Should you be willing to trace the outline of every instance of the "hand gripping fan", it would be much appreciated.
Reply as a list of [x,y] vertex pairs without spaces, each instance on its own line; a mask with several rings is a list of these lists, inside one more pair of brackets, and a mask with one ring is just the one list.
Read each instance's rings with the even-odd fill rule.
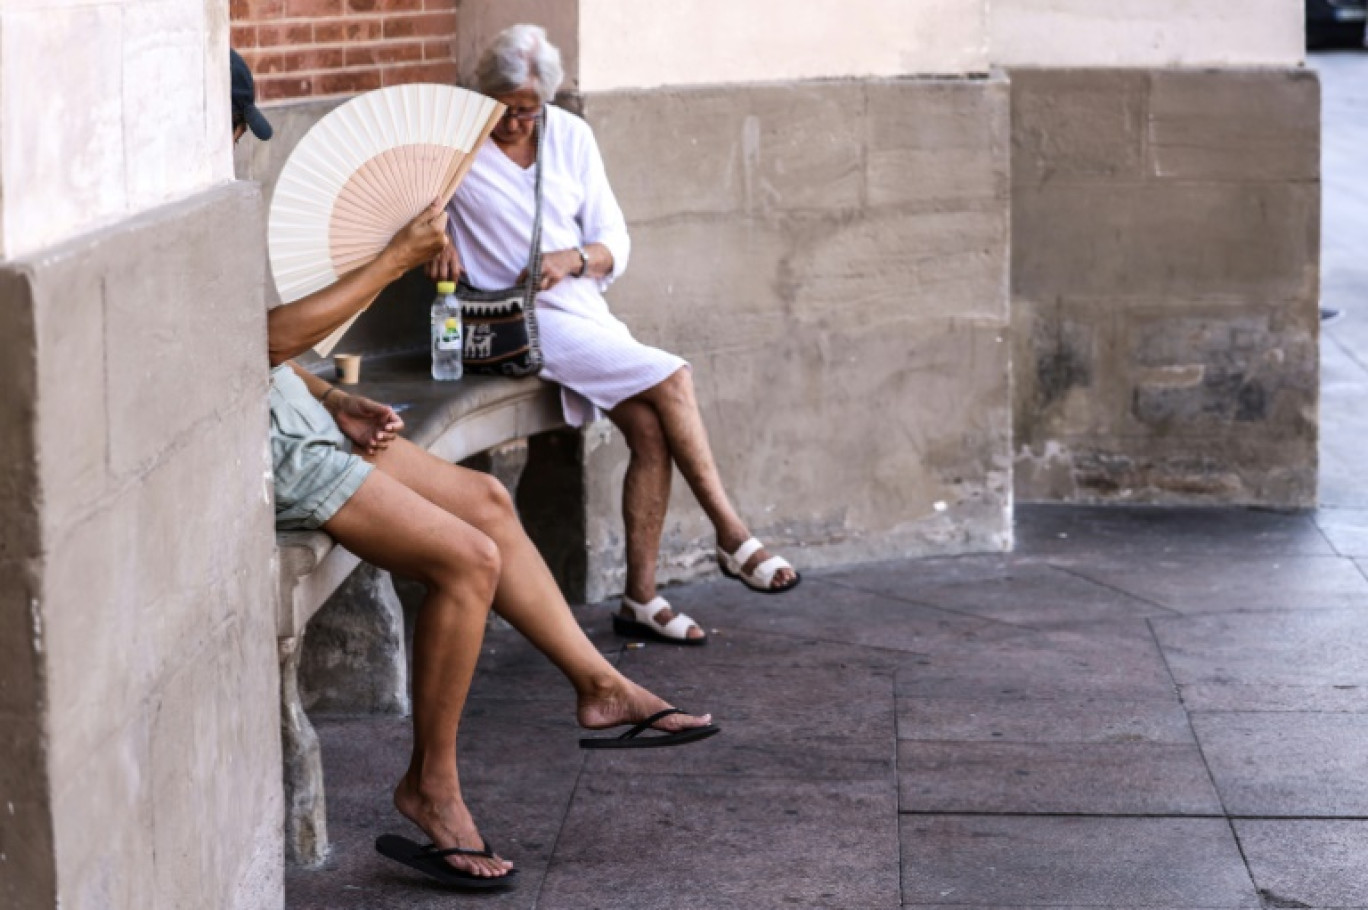
[[[288,158],[274,191],[269,215],[268,243],[271,265],[281,301],[291,302],[321,289],[376,258],[396,233],[435,200],[448,201],[473,163],[476,153],[503,113],[504,105],[469,90],[434,84],[405,84],[364,93],[333,110],[311,128]],[[320,356],[327,356],[356,319],[355,315],[313,348]]]

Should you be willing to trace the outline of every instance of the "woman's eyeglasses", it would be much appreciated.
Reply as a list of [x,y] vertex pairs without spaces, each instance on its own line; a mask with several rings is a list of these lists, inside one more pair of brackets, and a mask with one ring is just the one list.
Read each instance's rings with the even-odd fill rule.
[[509,121],[516,121],[527,122],[535,120],[540,110],[540,107],[523,108],[516,108],[508,107],[504,112],[501,119]]

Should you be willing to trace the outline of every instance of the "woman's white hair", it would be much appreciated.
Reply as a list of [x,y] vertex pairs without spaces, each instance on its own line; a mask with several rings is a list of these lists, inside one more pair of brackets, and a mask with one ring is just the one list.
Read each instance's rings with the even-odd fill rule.
[[489,95],[500,95],[523,88],[531,81],[534,85],[541,101],[546,104],[553,99],[563,80],[563,71],[560,51],[549,42],[544,27],[528,24],[518,24],[508,28],[498,34],[480,58],[476,73],[477,90]]

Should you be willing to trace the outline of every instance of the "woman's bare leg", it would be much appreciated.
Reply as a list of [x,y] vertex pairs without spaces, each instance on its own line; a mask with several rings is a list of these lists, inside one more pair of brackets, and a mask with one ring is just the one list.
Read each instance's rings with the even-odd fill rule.
[[[656,573],[659,550],[669,498],[673,471],[669,448],[659,418],[650,404],[630,398],[613,409],[608,415],[625,436],[631,455],[624,482],[622,509],[625,529],[627,573],[625,595],[638,603],[647,604],[656,596]],[[674,612],[666,606],[655,613],[653,619],[662,626],[674,618]],[[690,638],[703,638],[703,630],[695,625],[686,632]],[[624,605],[621,611],[625,617],[634,618],[632,610]]]
[[[414,639],[413,702],[414,744],[409,768],[393,794],[396,807],[442,848],[459,847],[478,850],[483,842],[461,795],[456,756],[457,729],[479,653],[489,607],[501,571],[497,547],[485,534],[432,504],[383,473],[375,471],[323,529],[359,557],[382,568],[421,579],[429,590],[418,616]],[[451,857],[452,866],[484,877],[503,876],[513,865],[501,859]]]
[[[590,642],[574,618],[555,580],[521,525],[508,493],[495,478],[447,463],[401,438],[370,459],[378,468],[434,504],[485,533],[497,546],[503,568],[494,595],[494,608],[565,674],[576,691],[578,702],[577,717],[582,726],[596,730],[640,720],[670,705],[622,676]],[[676,714],[659,722],[659,729],[670,731],[705,725],[711,718]]]
[[[656,411],[672,456],[701,506],[714,526],[719,545],[728,552],[733,552],[751,535],[731,504],[720,478],[697,403],[690,370],[682,367],[662,383],[638,395],[636,399],[649,403]],[[782,569],[774,575],[771,585],[780,588],[795,577],[792,570]],[[768,551],[762,549],[747,560],[744,568],[749,571],[769,557]]]

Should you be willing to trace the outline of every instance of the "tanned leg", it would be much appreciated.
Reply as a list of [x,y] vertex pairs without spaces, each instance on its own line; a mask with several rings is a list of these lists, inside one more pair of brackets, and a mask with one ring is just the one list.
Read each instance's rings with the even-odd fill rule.
[[[441,848],[460,847],[479,850],[483,841],[462,797],[457,768],[457,729],[480,649],[488,611],[500,573],[498,548],[485,534],[438,507],[377,470],[323,528],[355,555],[382,568],[419,579],[427,585],[428,593],[419,613],[414,638],[413,681],[413,749],[409,768],[393,794],[396,807]],[[505,875],[513,864],[497,858],[451,857],[448,861],[455,867],[486,878]]]
[[[496,544],[503,570],[494,593],[494,609],[560,668],[577,691],[579,724],[593,730],[641,720],[670,705],[622,676],[590,642],[572,614],[551,573],[519,522],[508,493],[496,479],[446,463],[401,438],[370,459],[378,468],[444,510],[483,532]],[[711,720],[708,716],[673,715],[657,723],[660,730],[673,731],[704,725]]]
[[[728,552],[732,552],[751,535],[735,511],[722,484],[699,410],[689,368],[683,367],[663,382],[636,397],[655,409],[675,463],[716,530],[719,545]],[[795,577],[791,570],[783,569],[776,573],[771,583],[775,587],[782,587]],[[761,549],[748,560],[744,567],[748,572],[769,557],[768,551]]]

